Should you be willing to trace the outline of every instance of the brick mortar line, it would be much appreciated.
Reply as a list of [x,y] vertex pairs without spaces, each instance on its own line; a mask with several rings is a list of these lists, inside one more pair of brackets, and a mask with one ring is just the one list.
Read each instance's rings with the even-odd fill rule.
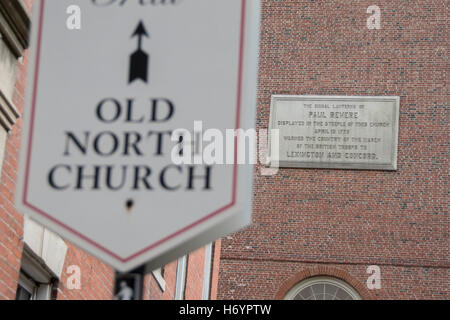
[[229,257],[221,257],[221,261],[223,260],[246,261],[271,262],[292,263],[315,264],[319,264],[323,265],[325,264],[332,265],[330,264],[339,265],[362,265],[366,266],[371,265],[385,266],[400,267],[407,267],[424,268],[445,269],[449,269],[450,266],[440,265],[425,265],[403,264],[376,263],[351,262],[336,262],[328,261],[330,262],[316,261],[299,260],[279,259],[265,259],[251,258]]
[[[2,280],[0,278],[0,285],[1,283],[3,287],[7,289],[6,290],[12,293],[12,294],[16,294],[16,292],[11,288]],[[4,296],[6,297],[5,294]]]

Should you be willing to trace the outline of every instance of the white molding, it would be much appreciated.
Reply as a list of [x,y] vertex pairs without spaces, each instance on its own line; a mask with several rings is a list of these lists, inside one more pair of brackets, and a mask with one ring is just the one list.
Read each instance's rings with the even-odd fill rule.
[[65,261],[66,254],[68,249],[67,245],[63,239],[58,236],[58,235],[47,229],[44,229],[43,241],[42,250],[42,258],[48,267],[54,272],[58,279],[60,280],[63,269]]
[[204,269],[204,276],[202,294],[202,300],[209,300],[210,298],[210,293],[211,279],[213,259],[213,244],[211,243],[205,247]]
[[165,291],[166,283],[166,282],[162,274],[162,269],[160,268],[153,271],[152,272],[153,275],[158,284],[162,291],[163,292]]
[[44,232],[44,227],[37,223],[32,220],[26,216],[24,216],[23,239],[24,243],[28,246],[31,251],[39,257],[42,255],[43,236]]
[[51,283],[51,279],[55,277],[55,275],[46,265],[43,260],[34,253],[29,247],[25,245],[22,256],[21,270],[35,282],[41,284],[47,284]]
[[18,110],[12,102],[6,96],[0,88],[0,124],[8,133],[12,128],[12,127],[17,121],[17,120],[20,116],[20,114]]
[[19,284],[32,294],[31,300],[50,300],[51,298],[52,287],[55,276],[51,270],[46,266],[44,262],[31,251],[29,247],[25,244],[22,258],[21,271],[19,278]]
[[186,277],[187,275],[187,257],[186,255],[178,259],[177,267],[176,282],[174,300],[184,300],[185,296]]
[[53,274],[56,278],[60,279],[63,270],[67,249],[67,245],[64,240],[54,233],[43,227],[26,216],[24,218],[24,242],[29,250],[31,252],[42,262]]
[[22,1],[23,0],[0,0],[0,33],[8,46],[17,58],[23,56],[24,50],[29,46],[29,37],[30,17],[26,8]]
[[343,290],[351,296],[355,300],[362,300],[361,296],[358,293],[354,288],[344,281],[330,276],[315,276],[317,277],[312,277],[304,280],[298,283],[292,288],[288,292],[284,298],[284,300],[293,300],[297,295],[300,292],[304,289],[311,286],[315,284],[330,284],[339,288]]

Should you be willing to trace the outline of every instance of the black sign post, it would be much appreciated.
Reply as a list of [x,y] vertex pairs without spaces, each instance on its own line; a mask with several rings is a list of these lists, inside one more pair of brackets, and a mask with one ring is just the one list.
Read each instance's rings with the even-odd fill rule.
[[116,300],[142,300],[143,298],[144,281],[146,273],[145,266],[142,266],[126,273],[121,273],[116,271],[115,277],[114,298]]

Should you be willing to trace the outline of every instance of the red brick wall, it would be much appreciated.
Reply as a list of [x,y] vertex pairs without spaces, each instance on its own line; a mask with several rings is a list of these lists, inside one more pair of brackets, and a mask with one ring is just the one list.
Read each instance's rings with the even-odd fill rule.
[[343,280],[355,288],[363,299],[448,299],[449,295],[448,288],[448,281],[450,274],[447,268],[435,268],[380,265],[382,273],[381,290],[368,290],[365,284],[368,277],[366,273],[366,266],[358,264],[325,264],[292,262],[286,261],[253,260],[223,259],[221,265],[221,272],[227,276],[221,278],[219,291],[221,298],[234,299],[283,299],[284,295],[297,283],[312,276],[329,276]]
[[[71,244],[67,242],[68,246],[68,249],[62,274],[58,289],[57,300],[112,300],[114,280],[114,270],[110,267]],[[72,274],[68,272],[68,266],[76,265],[80,267],[81,277],[81,289],[68,289],[66,284],[69,276]]]
[[177,269],[177,260],[164,267],[164,277],[166,284],[164,292],[161,289],[152,274],[146,276],[144,293],[144,300],[173,300],[175,296],[176,279]]
[[[14,209],[14,203],[15,183],[17,175],[18,159],[18,151],[20,147],[20,135],[22,123],[20,118],[17,123],[13,128],[6,143],[3,165],[1,173],[0,188],[0,299],[13,299],[15,296],[22,252],[23,244],[21,240],[23,235],[23,217]],[[17,80],[13,97],[13,102],[20,112],[22,112],[24,103],[26,70],[28,59],[27,55],[23,58],[23,63],[19,63],[17,74]],[[26,8],[31,8],[32,0],[25,0]]]
[[[22,240],[23,234],[23,216],[14,208],[14,194],[15,194],[18,165],[18,154],[20,147],[20,134],[23,122],[19,119],[8,136],[6,143],[0,183],[0,299],[14,299],[16,291],[21,261],[23,244]],[[17,80],[13,97],[13,102],[21,114],[22,113],[24,104],[26,70],[28,63],[28,55],[25,55],[23,62],[18,64],[17,75]]]
[[154,277],[150,274],[148,274],[145,279],[145,285],[143,299],[146,300],[163,300],[163,292],[156,281]]
[[[314,95],[392,95],[401,96],[398,170],[394,172],[380,171],[306,169],[283,169],[274,177],[260,177],[258,167],[255,171],[253,226],[223,241],[219,286],[219,298],[275,298],[291,278],[310,267],[331,266],[346,272],[353,281],[363,286],[369,275],[365,273],[368,265],[378,265],[381,269],[382,289],[372,291],[372,298],[449,298],[450,276],[448,196],[448,103],[446,87],[448,28],[447,1],[408,1],[366,0],[348,1],[263,0],[263,11],[257,122],[258,128],[268,128],[270,100],[271,94]],[[366,10],[371,4],[381,7],[381,30],[368,30]]]
[[[203,247],[189,254],[187,264],[187,268],[185,292],[185,300],[202,300],[204,277],[205,255],[206,249]],[[147,275],[145,280],[144,295],[144,300],[173,300],[175,296],[175,292],[177,271],[177,260],[164,267],[164,278],[166,282],[165,291],[162,291],[154,277],[151,275]],[[213,259],[211,270],[211,280],[210,299],[214,301],[217,297],[217,290],[220,255],[220,239],[214,244]]]

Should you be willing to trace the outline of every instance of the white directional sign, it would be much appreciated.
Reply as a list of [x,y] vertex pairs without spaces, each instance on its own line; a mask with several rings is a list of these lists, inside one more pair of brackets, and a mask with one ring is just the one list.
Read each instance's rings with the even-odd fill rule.
[[[121,271],[126,271],[149,261],[155,268],[251,222],[251,200],[252,166],[234,163],[174,161],[187,155],[202,153],[202,130],[213,129],[223,132],[229,129],[253,128],[255,115],[260,3],[255,0],[43,0],[35,2],[33,17],[32,44],[26,109],[24,113],[24,131],[16,202],[21,211]],[[236,159],[241,140],[235,137],[233,147],[224,149],[227,159]]]

